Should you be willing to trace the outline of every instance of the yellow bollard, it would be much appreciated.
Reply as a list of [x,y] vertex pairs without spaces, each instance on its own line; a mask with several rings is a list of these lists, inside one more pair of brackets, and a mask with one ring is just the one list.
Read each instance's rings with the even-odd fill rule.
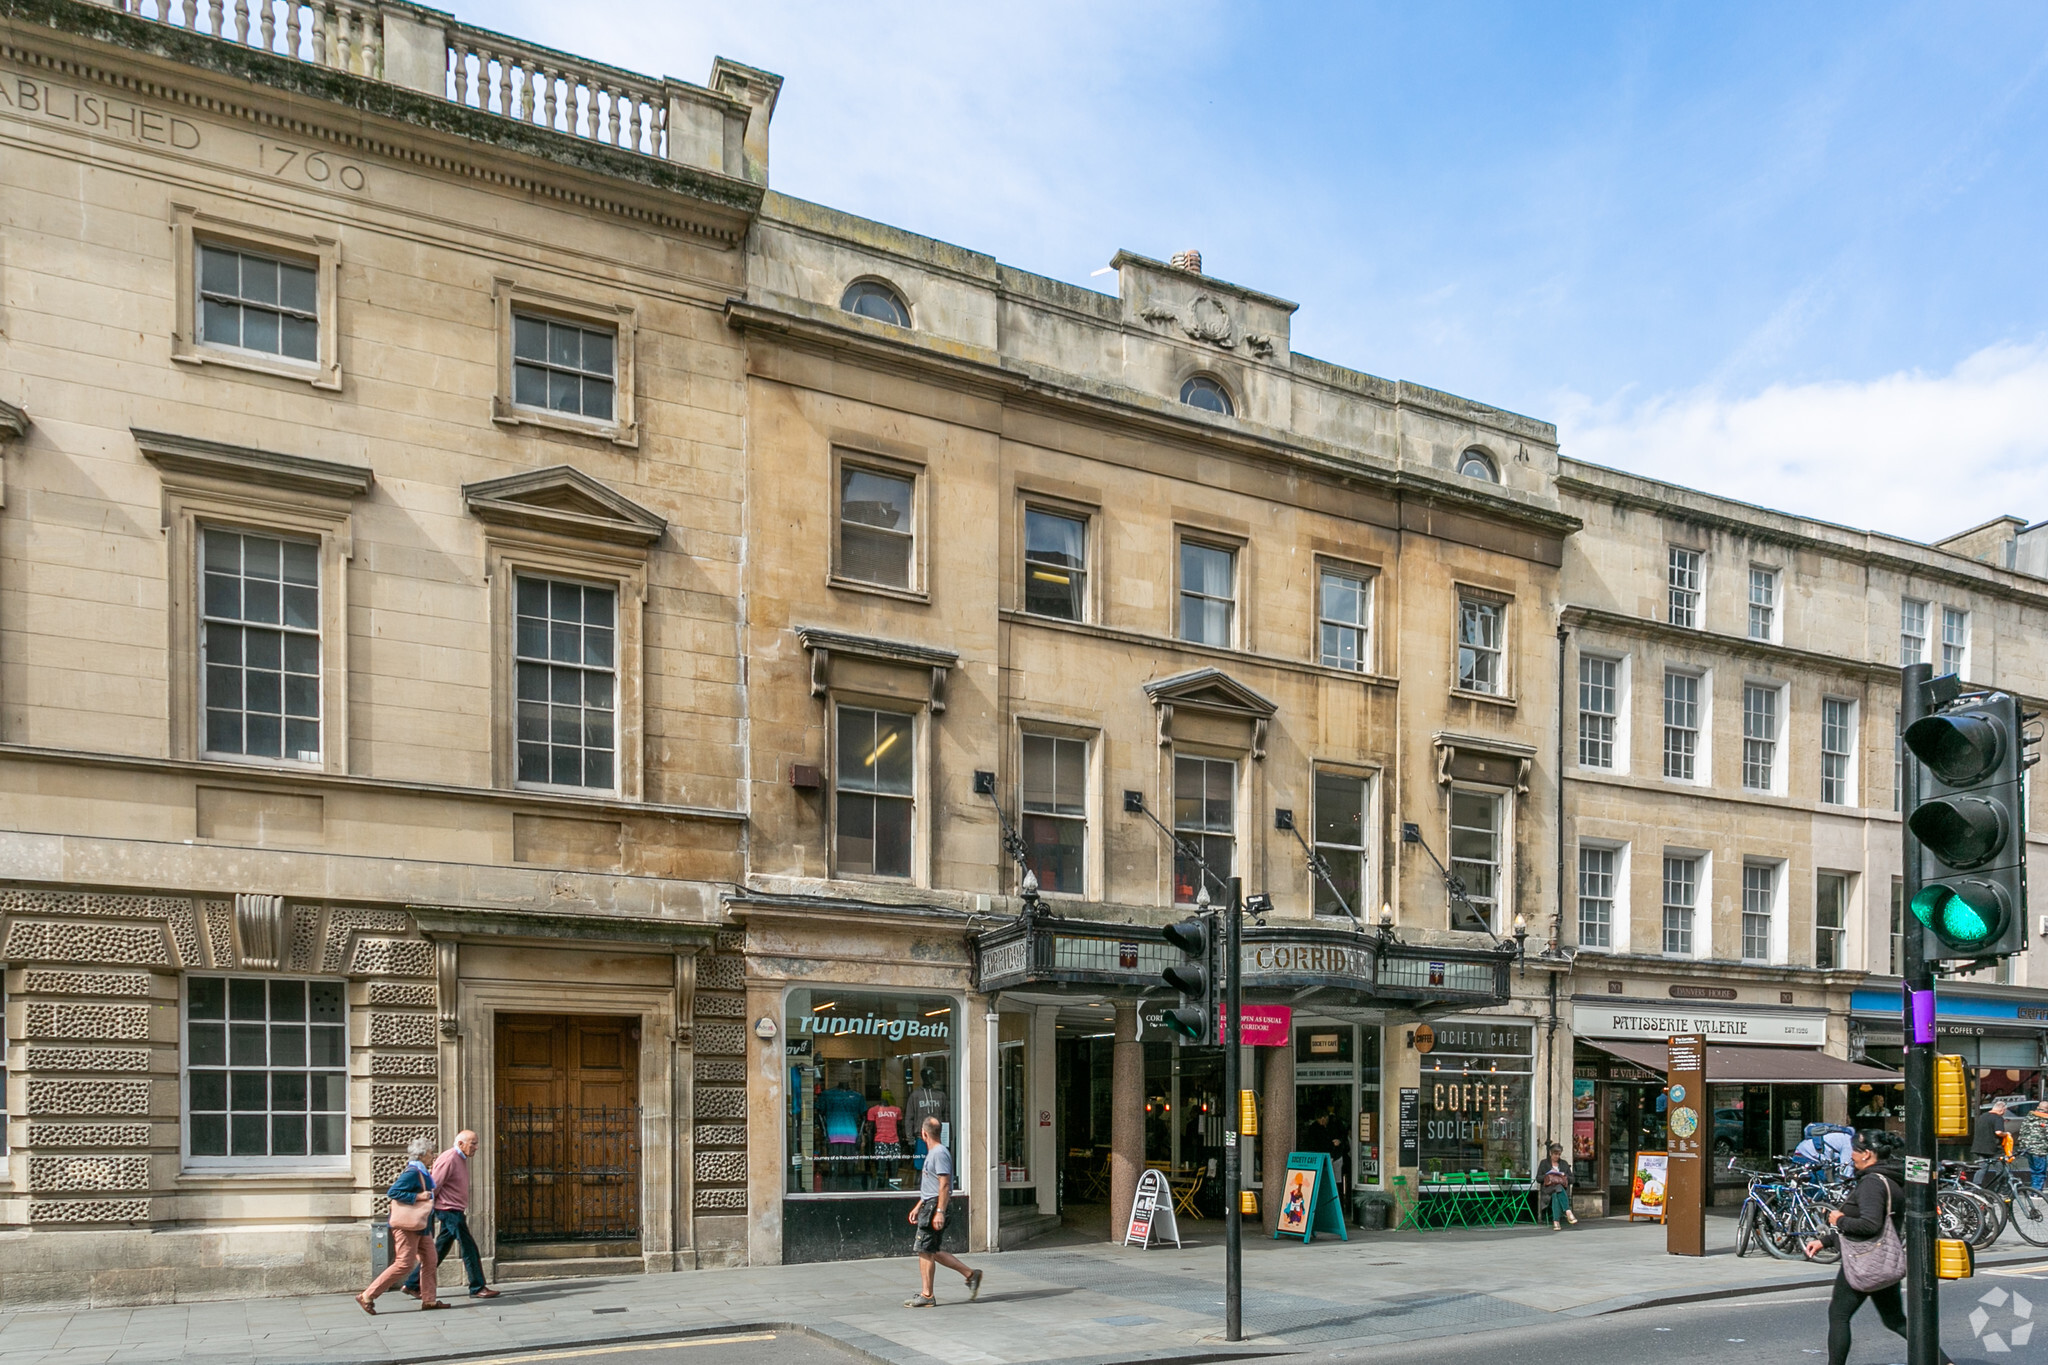
[[1250,1190],[1242,1190],[1240,1194],[1240,1213],[1247,1217],[1255,1217],[1259,1214],[1257,1192]]

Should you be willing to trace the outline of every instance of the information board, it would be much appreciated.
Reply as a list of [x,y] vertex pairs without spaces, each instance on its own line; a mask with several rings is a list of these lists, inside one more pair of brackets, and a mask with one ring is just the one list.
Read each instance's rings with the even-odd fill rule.
[[1668,1254],[1703,1257],[1706,1199],[1711,1181],[1707,1168],[1712,1138],[1712,1111],[1707,1102],[1706,1038],[1699,1034],[1676,1034],[1668,1039],[1667,1100],[1667,1142],[1668,1164],[1665,1199]]
[[1635,1156],[1630,1198],[1630,1221],[1642,1218],[1661,1220],[1665,1217],[1668,1183],[1668,1154],[1661,1151],[1639,1151]]
[[1420,1089],[1412,1087],[1404,1087],[1399,1090],[1398,1109],[1398,1166],[1405,1168],[1411,1168],[1420,1166]]
[[1136,1244],[1147,1249],[1156,1241],[1161,1244],[1170,1239],[1176,1247],[1181,1246],[1171,1192],[1165,1174],[1157,1169],[1148,1168],[1142,1173],[1133,1202],[1124,1245]]

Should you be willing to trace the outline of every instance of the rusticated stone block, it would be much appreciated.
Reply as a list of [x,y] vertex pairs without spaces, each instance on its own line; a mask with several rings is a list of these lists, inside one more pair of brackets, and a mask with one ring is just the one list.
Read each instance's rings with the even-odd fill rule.
[[41,969],[32,969],[24,972],[22,994],[83,995],[102,997],[145,997],[149,996],[151,978],[146,974],[89,972]]
[[370,1004],[374,1006],[404,1006],[432,1009],[437,1003],[436,989],[433,984],[406,982],[378,981],[370,983],[368,995]]
[[716,932],[715,949],[722,953],[738,953],[744,949],[744,931],[736,928],[722,928]]
[[379,1148],[392,1147],[402,1149],[410,1145],[413,1141],[423,1139],[429,1142],[439,1142],[439,1130],[435,1125],[379,1124],[372,1125],[371,1146]]
[[747,1191],[743,1186],[722,1188],[698,1188],[695,1193],[694,1207],[699,1210],[744,1210],[747,1206]]
[[49,1080],[32,1077],[27,1083],[27,1110],[31,1116],[148,1115],[150,1101],[149,1081],[109,1080]]
[[77,1147],[96,1148],[146,1146],[150,1140],[149,1124],[131,1124],[53,1123],[31,1122],[28,1127],[27,1146],[33,1149]]
[[379,1053],[372,1056],[370,1069],[373,1076],[432,1077],[438,1075],[438,1057],[431,1053],[412,1054],[398,1053]]
[[372,1015],[370,1023],[370,1044],[374,1047],[429,1047],[434,1045],[436,1036],[435,1018],[426,1014],[404,1014],[378,1013]]
[[739,1083],[745,1081],[745,1065],[743,1061],[698,1058],[695,1063],[695,1079],[700,1083]]
[[403,1153],[381,1153],[373,1156],[372,1171],[372,1186],[380,1193],[388,1190],[406,1166],[408,1159]]
[[694,1001],[694,1013],[697,1018],[739,1018],[745,1015],[745,997],[738,995],[709,995],[699,994]]
[[371,1088],[371,1115],[376,1118],[433,1117],[438,1109],[436,1087],[428,1085],[373,1084]]
[[697,1152],[694,1158],[694,1172],[697,1182],[732,1183],[744,1182],[746,1175],[746,1155],[742,1152]]
[[29,1223],[34,1224],[144,1222],[149,1220],[150,1202],[147,1198],[122,1200],[84,1200],[32,1201],[29,1206]]
[[99,916],[139,919],[161,919],[176,909],[189,908],[189,901],[182,897],[80,892],[70,890],[10,888],[0,891],[0,914],[37,914]]
[[325,949],[321,963],[321,970],[328,973],[339,972],[345,962],[349,935],[357,931],[376,933],[404,933],[409,926],[407,917],[401,912],[363,909],[339,909],[330,912]]
[[743,1054],[746,1046],[746,1033],[743,1025],[734,1023],[706,1023],[696,1026],[694,1048],[699,1054]]
[[118,1192],[145,1191],[150,1187],[149,1158],[144,1156],[67,1155],[63,1156],[31,1156],[29,1163],[29,1187],[32,1193],[92,1194]]
[[699,990],[720,990],[739,991],[744,989],[744,959],[734,956],[715,956],[699,961],[696,985]]
[[0,956],[11,962],[50,962],[170,966],[170,959],[162,926],[17,920],[10,925]]
[[434,968],[433,944],[424,941],[380,938],[364,938],[358,940],[348,971],[351,975],[417,977],[432,976]]
[[744,1124],[698,1124],[695,1129],[695,1143],[701,1147],[744,1147],[747,1142],[747,1131]]
[[743,1088],[700,1088],[695,1095],[695,1113],[701,1119],[744,1119],[746,1115],[746,1093]]
[[32,1072],[148,1072],[151,1064],[151,1052],[147,1049],[112,1049],[30,1046],[26,1051],[26,1069]]
[[211,962],[217,969],[233,969],[239,964],[233,946],[232,919],[233,913],[231,904],[223,901],[202,902],[201,910]]
[[149,1006],[35,1002],[27,1005],[24,1011],[25,1032],[29,1038],[89,1041],[146,1041],[149,1036]]
[[312,971],[315,967],[320,944],[320,910],[318,906],[298,905],[292,909],[293,922],[289,962],[291,971]]

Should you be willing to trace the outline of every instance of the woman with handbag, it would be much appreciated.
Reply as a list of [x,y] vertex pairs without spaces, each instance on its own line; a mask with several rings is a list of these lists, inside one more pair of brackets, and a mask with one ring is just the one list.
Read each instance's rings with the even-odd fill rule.
[[1564,1159],[1562,1145],[1554,1142],[1549,1144],[1547,1157],[1537,1171],[1539,1187],[1554,1230],[1561,1230],[1566,1222],[1577,1224],[1577,1219],[1571,1207],[1572,1166]]
[[452,1306],[436,1297],[437,1268],[433,1240],[432,1216],[434,1181],[423,1159],[434,1152],[434,1143],[422,1137],[409,1145],[407,1165],[387,1192],[391,1202],[389,1222],[394,1254],[390,1265],[355,1299],[367,1314],[376,1315],[375,1299],[404,1280],[417,1263],[420,1267],[421,1310],[445,1309]]
[[[1832,1230],[1824,1239],[1840,1244],[1840,1268],[1829,1305],[1828,1365],[1846,1365],[1851,1345],[1851,1319],[1867,1299],[1875,1304],[1884,1327],[1905,1337],[1907,1324],[1901,1289],[1906,1266],[1901,1230],[1904,1197],[1900,1164],[1894,1155],[1903,1144],[1899,1136],[1877,1129],[1856,1132],[1849,1156],[1857,1178],[1843,1207],[1829,1214]],[[1806,1243],[1809,1256],[1819,1251],[1825,1242],[1818,1239]],[[1953,1365],[1945,1351],[1940,1358],[1946,1365]]]

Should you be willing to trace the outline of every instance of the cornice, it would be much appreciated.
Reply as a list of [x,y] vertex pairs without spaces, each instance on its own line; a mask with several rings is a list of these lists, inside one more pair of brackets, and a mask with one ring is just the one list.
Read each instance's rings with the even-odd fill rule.
[[[1641,491],[1560,472],[1554,484],[1561,496],[1576,496],[1708,527],[1729,534],[1831,556],[1842,561],[1896,573],[1901,576],[1947,583],[2007,600],[2048,608],[2048,581],[2037,580],[2039,588],[2013,579],[2023,577],[1934,546],[1901,541],[1872,532],[1836,526],[1839,539],[1773,522],[1788,515],[1615,471],[1616,477],[1661,487],[1755,513],[1755,519]],[[1950,562],[1932,562],[1882,547],[1889,540]]]
[[374,478],[368,467],[272,452],[170,433],[131,428],[133,436],[146,459],[168,473],[209,478],[240,484],[254,484],[292,492],[348,500],[367,492]]
[[1109,385],[1090,385],[1074,376],[1013,363],[972,359],[913,339],[869,334],[857,328],[734,298],[725,306],[728,323],[743,334],[762,334],[793,346],[836,358],[852,356],[875,367],[921,381],[937,378],[995,399],[1041,403],[1058,418],[1086,417],[1213,453],[1219,450],[1262,461],[1284,463],[1333,480],[1361,484],[1403,499],[1525,527],[1562,539],[1582,528],[1580,517],[1489,493],[1472,479],[1459,483],[1405,468],[1366,464],[1358,453],[1298,435],[1283,437],[1219,418],[1213,419]]
[[716,945],[717,923],[601,913],[542,912],[485,908],[410,905],[406,908],[428,938],[464,940],[529,940],[560,946],[564,940],[649,945],[706,952]]
[[801,647],[808,651],[825,650],[835,654],[920,667],[950,669],[958,665],[958,651],[913,643],[856,635],[823,627],[802,625],[795,628]]
[[25,435],[30,423],[26,410],[0,399],[0,438],[17,439]]
[[[741,241],[764,193],[763,186],[632,152],[360,76],[305,63],[78,0],[0,0],[0,55],[70,80],[88,82],[424,169],[706,238],[729,247]],[[86,42],[118,49],[140,72],[116,70]],[[385,137],[372,119],[405,125]],[[30,46],[38,37],[69,52]]]

